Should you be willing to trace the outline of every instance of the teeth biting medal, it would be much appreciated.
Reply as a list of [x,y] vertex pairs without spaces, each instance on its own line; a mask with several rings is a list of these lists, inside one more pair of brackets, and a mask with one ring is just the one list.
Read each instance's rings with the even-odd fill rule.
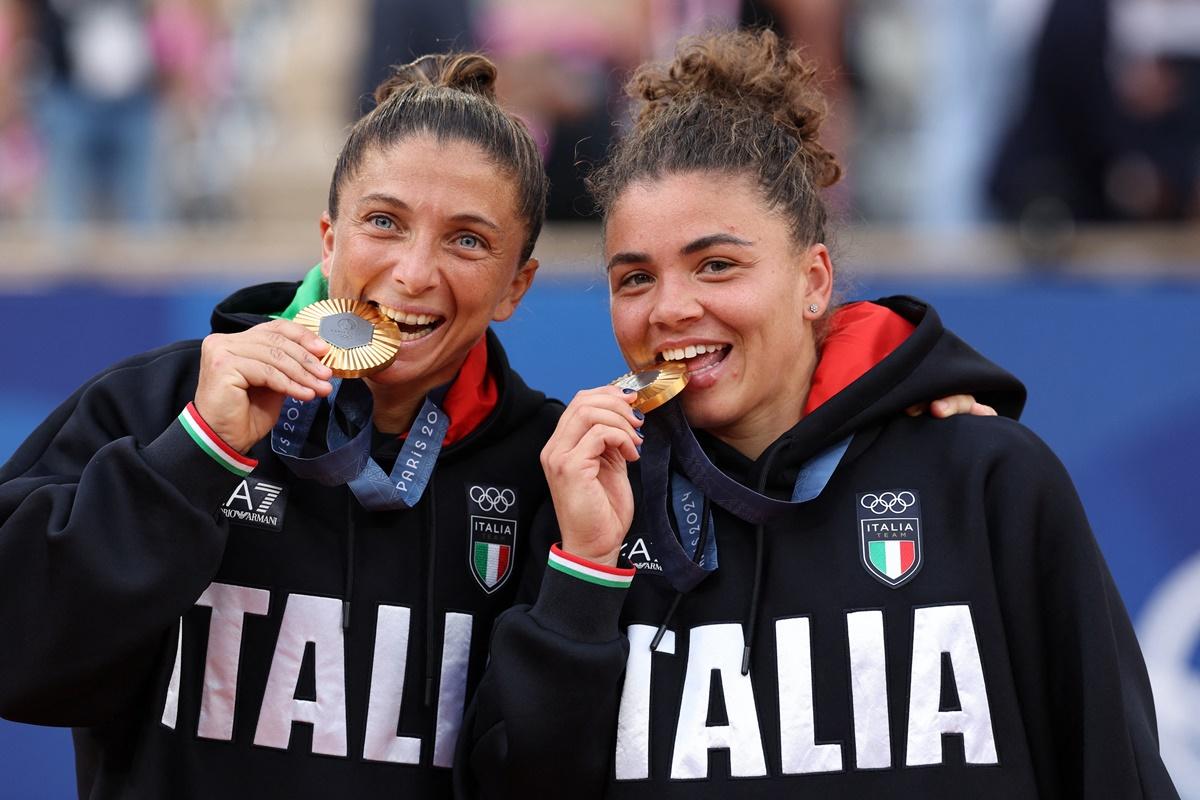
[[682,391],[688,381],[687,367],[681,362],[669,361],[638,371],[626,373],[610,383],[615,386],[635,391],[637,395],[633,403],[634,407],[643,413],[647,413],[661,406]]
[[389,367],[396,358],[401,340],[398,324],[383,315],[375,305],[365,301],[338,298],[317,301],[303,308],[295,317],[295,321],[315,333],[331,346],[321,362],[330,367],[337,378],[357,378],[370,375]]

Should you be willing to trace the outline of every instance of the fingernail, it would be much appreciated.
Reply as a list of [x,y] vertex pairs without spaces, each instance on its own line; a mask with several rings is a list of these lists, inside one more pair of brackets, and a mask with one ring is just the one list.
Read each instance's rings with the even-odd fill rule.
[[623,394],[632,394],[636,391],[634,389],[628,388],[627,387],[622,389]]
[[643,439],[645,438],[645,433],[640,429],[635,429],[635,433],[640,437]]
[[642,452],[642,447],[641,445],[637,445],[635,447],[636,451],[640,456]]
[[634,416],[639,420],[644,420],[645,416],[643,412],[635,408],[634,407],[633,412]]

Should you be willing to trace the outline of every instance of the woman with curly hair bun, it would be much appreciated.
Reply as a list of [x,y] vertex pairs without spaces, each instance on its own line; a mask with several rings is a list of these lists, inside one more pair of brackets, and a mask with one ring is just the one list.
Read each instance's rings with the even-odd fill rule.
[[493,632],[490,664],[464,726],[456,781],[460,794],[479,797],[684,798],[1177,797],[1158,752],[1151,694],[1137,642],[1069,478],[1047,446],[1014,420],[961,416],[942,422],[903,413],[922,398],[969,390],[1013,418],[1024,403],[1024,387],[945,330],[932,308],[908,296],[837,305],[822,190],[839,178],[839,165],[817,140],[824,111],[810,65],[770,34],[742,32],[686,40],[671,63],[640,68],[629,85],[641,108],[633,128],[592,180],[605,219],[605,250],[614,334],[631,368],[682,361],[690,378],[678,397],[644,416],[635,395],[609,385],[576,394],[542,453],[559,534],[534,604],[504,613]]

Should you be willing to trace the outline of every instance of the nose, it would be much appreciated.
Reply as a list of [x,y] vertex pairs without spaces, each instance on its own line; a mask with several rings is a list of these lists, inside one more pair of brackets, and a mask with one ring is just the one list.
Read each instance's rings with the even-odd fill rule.
[[404,287],[407,294],[414,297],[422,295],[437,286],[439,279],[436,256],[432,248],[416,246],[404,249],[398,256],[391,270],[391,276],[394,281]]
[[649,317],[650,324],[666,327],[671,327],[700,318],[703,314],[703,308],[695,287],[685,279],[665,275],[660,277],[653,296],[653,303]]

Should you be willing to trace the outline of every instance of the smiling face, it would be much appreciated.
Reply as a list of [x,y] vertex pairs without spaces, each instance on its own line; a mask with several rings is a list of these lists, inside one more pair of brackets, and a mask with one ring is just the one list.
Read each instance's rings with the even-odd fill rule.
[[536,260],[520,263],[521,252],[529,232],[518,213],[513,179],[493,164],[479,147],[469,143],[418,135],[367,154],[357,169],[341,186],[336,220],[322,216],[323,271],[328,279],[330,297],[374,300],[385,314],[399,323],[404,341],[394,365],[367,380],[375,394],[378,416],[380,400],[418,398],[454,377],[472,346],[483,336],[490,322],[509,318],[529,286],[537,266]]
[[800,419],[817,358],[812,326],[829,305],[833,271],[825,245],[797,246],[786,219],[768,207],[753,180],[746,176],[688,172],[631,184],[618,195],[607,218],[605,245],[614,333],[626,360],[632,367],[656,360],[686,360],[691,378],[680,399],[691,426],[707,430],[753,458]]

